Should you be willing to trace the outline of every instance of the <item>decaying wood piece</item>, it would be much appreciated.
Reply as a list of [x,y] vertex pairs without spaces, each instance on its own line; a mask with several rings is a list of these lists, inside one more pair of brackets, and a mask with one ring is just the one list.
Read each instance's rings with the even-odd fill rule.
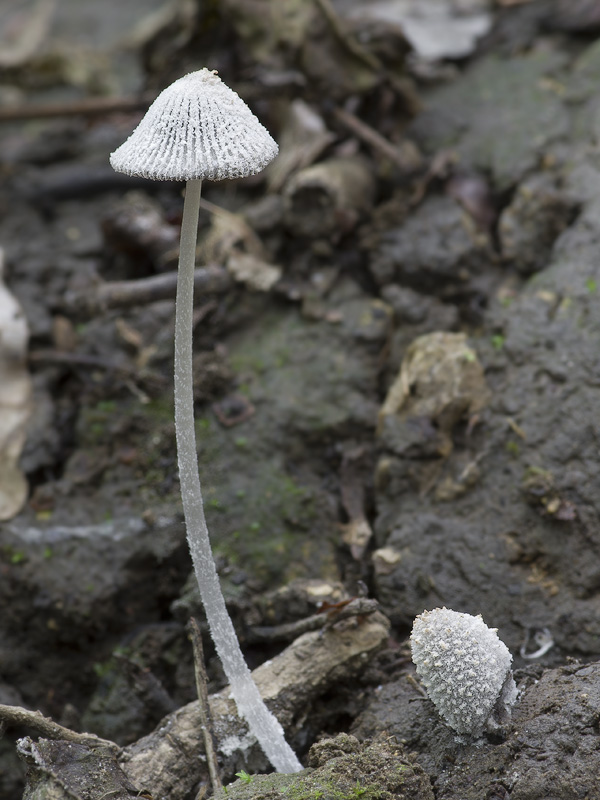
[[27,765],[27,782],[23,800],[107,800],[129,800],[133,797],[150,797],[142,794],[129,781],[116,760],[114,749],[106,746],[79,744],[62,740],[39,739],[36,743],[29,736],[18,741],[18,752]]
[[[208,770],[205,758],[200,704],[196,700],[165,717],[154,732],[122,750],[117,745],[89,734],[79,734],[56,724],[37,713],[9,706],[0,706],[0,717],[9,723],[28,726],[48,737],[35,741],[28,737],[19,740],[18,751],[28,770],[24,800],[100,800],[109,796],[115,800],[135,796],[163,800],[185,800],[194,788],[208,781]],[[389,636],[389,621],[371,605],[364,609],[367,615],[344,619],[321,631],[304,634],[278,656],[254,670],[253,676],[264,699],[276,714],[291,739],[301,729],[314,701],[336,684],[353,681]],[[238,769],[263,770],[269,766],[255,739],[249,735],[246,724],[237,716],[235,704],[227,688],[208,698],[223,779],[230,780]]]
[[284,200],[284,222],[289,231],[298,236],[338,236],[353,229],[362,215],[371,208],[374,197],[374,179],[369,164],[359,157],[332,158],[305,168],[294,174],[286,183],[283,194]]
[[[291,741],[310,710],[311,703],[335,684],[354,679],[375,651],[383,645],[388,636],[389,624],[384,616],[377,612],[362,620],[347,620],[329,630],[304,634],[278,656],[254,670],[253,676],[264,699],[277,716]],[[141,790],[150,789],[154,800],[184,800],[201,780],[207,780],[207,769],[203,753],[203,741],[198,702],[193,702],[164,718],[155,731],[125,749],[120,761],[128,779]],[[264,769],[267,765],[254,740],[248,735],[245,723],[237,715],[227,686],[223,691],[210,697],[209,701],[224,780],[230,779],[242,766],[247,769],[250,761],[259,769]]]
[[99,746],[111,748],[116,751],[120,748],[114,743],[89,733],[78,733],[67,728],[42,715],[40,711],[34,711],[17,706],[0,704],[0,722],[10,725],[27,727],[36,731],[43,736],[49,739],[61,740],[87,746]]

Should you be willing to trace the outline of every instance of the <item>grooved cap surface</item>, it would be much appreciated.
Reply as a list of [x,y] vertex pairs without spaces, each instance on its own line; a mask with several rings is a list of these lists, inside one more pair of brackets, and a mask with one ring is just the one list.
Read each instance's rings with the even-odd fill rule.
[[199,179],[218,180],[243,177],[260,172],[278,153],[278,145],[240,97],[222,82],[216,73],[203,69],[183,76],[161,92],[131,135],[110,157],[110,162],[115,171],[156,180],[182,180]]

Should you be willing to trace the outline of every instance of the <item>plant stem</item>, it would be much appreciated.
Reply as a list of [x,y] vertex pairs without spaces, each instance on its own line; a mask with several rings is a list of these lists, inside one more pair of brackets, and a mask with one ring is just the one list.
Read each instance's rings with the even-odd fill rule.
[[178,284],[176,298],[174,391],[175,399],[175,422],[180,485],[188,542],[202,601],[213,640],[230,685],[231,692],[241,716],[247,721],[251,733],[255,735],[265,753],[277,771],[290,773],[301,770],[302,766],[291,748],[285,740],[282,727],[264,703],[244,658],[223,597],[212,553],[204,512],[198,468],[194,419],[192,356],[194,267],[201,186],[201,180],[187,181],[181,233]]

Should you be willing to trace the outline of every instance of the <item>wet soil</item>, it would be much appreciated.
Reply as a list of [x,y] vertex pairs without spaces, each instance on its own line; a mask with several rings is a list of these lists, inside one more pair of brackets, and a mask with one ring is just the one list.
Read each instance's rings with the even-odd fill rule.
[[[248,25],[243,2],[233,19],[198,17],[193,41],[176,20],[113,68],[119,91],[161,85],[198,64],[194,48],[203,41],[222,72],[280,140],[290,100],[304,96],[333,133],[310,158],[360,156],[369,173],[369,192],[333,185],[327,168],[290,213],[291,188],[269,193],[262,179],[206,187],[206,199],[238,215],[224,235],[208,205],[202,212],[199,266],[205,241],[221,281],[197,293],[195,330],[196,434],[209,526],[226,598],[252,668],[276,654],[286,642],[258,631],[310,615],[322,600],[337,602],[366,588],[393,624],[387,646],[351,684],[330,688],[313,709],[315,717],[295,743],[304,759],[317,735],[352,731],[337,757],[356,755],[361,776],[369,759],[381,759],[385,796],[460,799],[598,798],[600,613],[600,166],[598,151],[600,52],[595,28],[547,19],[539,2],[499,12],[492,33],[469,58],[413,86],[422,108],[417,113],[355,61],[339,75],[339,54],[313,18],[312,50],[299,58],[299,43]],[[179,499],[172,412],[173,299],[111,307],[87,303],[107,281],[142,280],[173,270],[183,188],[114,175],[106,160],[140,118],[134,113],[3,124],[0,133],[0,247],[4,250],[6,284],[24,310],[29,327],[33,406],[20,465],[30,485],[27,503],[15,517],[0,523],[0,702],[39,709],[63,724],[128,745],[150,733],[163,717],[196,698],[192,659],[185,628],[189,615],[203,616],[190,573]],[[406,641],[416,614],[441,605],[483,616],[512,651],[521,698],[505,731],[485,742],[458,742],[415,686]],[[343,98],[392,140],[400,128],[422,155],[421,168],[404,173],[337,123],[329,110]],[[0,742],[0,798],[20,797],[24,771],[14,744],[27,730],[11,729]],[[321,56],[338,64],[305,92],[285,69],[291,51],[311,78]],[[35,73],[34,90],[12,75],[24,97],[51,99],[61,81]],[[305,225],[315,202],[339,203],[311,236]],[[211,692],[225,683],[209,639],[204,636]],[[413,794],[404,795],[389,760],[403,764]],[[240,254],[252,259],[250,287],[233,267]],[[297,788],[297,795],[319,797],[331,775],[318,786]],[[262,76],[267,62],[283,85],[277,91]],[[279,269],[277,282],[265,281],[265,262]],[[139,668],[155,682],[140,690]],[[75,95],[62,74],[64,98]],[[116,35],[109,25],[102,47]]]

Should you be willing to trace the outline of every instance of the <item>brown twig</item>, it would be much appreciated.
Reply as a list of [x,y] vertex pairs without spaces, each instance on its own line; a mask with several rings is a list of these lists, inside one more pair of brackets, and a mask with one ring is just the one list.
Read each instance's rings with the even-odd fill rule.
[[[166,273],[132,281],[118,281],[101,283],[94,291],[68,292],[64,300],[64,311],[82,317],[103,313],[111,309],[143,305],[166,299],[174,299],[177,285],[177,271],[171,271]],[[226,270],[217,266],[200,267],[195,270],[194,287],[199,296],[210,293],[225,293],[232,285],[232,280]]]
[[139,97],[101,97],[87,98],[67,103],[43,104],[34,104],[0,108],[0,123],[34,119],[79,116],[89,117],[119,112],[129,112],[146,109],[155,98],[154,94],[144,94]]
[[196,620],[192,617],[189,621],[188,627],[193,650],[195,676],[199,705],[202,732],[211,785],[214,793],[223,787],[215,748],[212,727],[212,721],[208,699],[207,680],[201,635]]
[[394,145],[370,126],[350,112],[340,107],[336,107],[332,110],[335,118],[360,140],[389,160],[404,172],[414,172],[421,164],[421,157],[416,147],[406,140],[399,146]]
[[291,640],[307,632],[326,628],[348,618],[372,614],[380,608],[378,602],[372,599],[357,597],[340,608],[335,607],[323,613],[318,613],[295,622],[273,626],[260,626],[252,627],[249,631],[249,638],[255,641],[265,641],[269,642]]
[[56,723],[43,715],[38,711],[33,711],[17,706],[0,704],[0,719],[10,725],[16,725],[31,728],[44,737],[51,739],[68,741],[89,746],[100,745],[109,747],[117,752],[121,751],[120,747],[112,741],[100,738],[94,734],[84,733],[78,733]]

